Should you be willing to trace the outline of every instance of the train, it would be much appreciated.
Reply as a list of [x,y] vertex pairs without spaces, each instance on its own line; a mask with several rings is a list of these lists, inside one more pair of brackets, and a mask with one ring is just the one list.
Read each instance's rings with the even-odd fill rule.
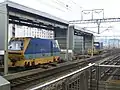
[[[93,55],[97,55],[101,53],[103,48],[103,43],[98,42],[94,42],[93,49]],[[88,55],[91,55],[92,51],[92,49],[88,49],[88,53],[87,51]]]
[[58,44],[56,40],[46,39],[37,38],[25,37],[20,37],[22,38],[18,37],[20,38],[11,38],[10,42],[9,40],[8,51],[8,57],[9,61],[8,63],[9,67],[26,67],[33,66],[37,65],[50,63],[53,62],[59,62],[60,60],[60,49]]

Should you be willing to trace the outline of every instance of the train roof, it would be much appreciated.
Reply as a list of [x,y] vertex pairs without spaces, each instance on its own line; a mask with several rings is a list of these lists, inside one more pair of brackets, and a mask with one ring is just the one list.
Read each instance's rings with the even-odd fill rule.
[[29,39],[37,39],[48,40],[53,41],[55,39],[51,39],[39,38],[27,37],[15,37],[11,38],[11,40],[15,40],[16,38],[16,40]]

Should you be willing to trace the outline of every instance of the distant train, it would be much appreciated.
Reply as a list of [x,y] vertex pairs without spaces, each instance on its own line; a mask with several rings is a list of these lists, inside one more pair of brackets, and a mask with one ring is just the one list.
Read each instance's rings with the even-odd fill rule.
[[[97,55],[101,53],[102,51],[103,46],[102,43],[98,42],[94,42],[93,53],[93,55]],[[91,55],[92,51],[91,49],[88,49],[88,54]]]
[[60,49],[58,43],[57,44],[56,40],[44,39],[36,38],[32,38],[27,37],[23,38],[12,38],[9,43],[8,50],[9,66],[13,66],[18,67],[16,66],[20,67],[33,66],[41,64],[51,63],[52,62],[59,61],[60,59],[59,54],[60,56]]

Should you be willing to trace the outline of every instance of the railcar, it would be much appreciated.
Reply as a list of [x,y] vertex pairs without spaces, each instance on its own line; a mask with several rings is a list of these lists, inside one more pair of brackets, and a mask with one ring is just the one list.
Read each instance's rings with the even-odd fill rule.
[[[94,42],[93,51],[93,55],[97,55],[101,53],[102,51],[101,52],[102,47],[100,42]],[[91,49],[88,49],[88,54],[91,55],[92,51]]]
[[9,64],[8,64],[9,66],[20,67],[32,66],[36,65],[49,63],[59,61],[60,59],[60,49],[58,44],[56,40],[44,39],[36,38],[26,37],[24,38],[12,38],[9,43],[8,48],[8,52]]

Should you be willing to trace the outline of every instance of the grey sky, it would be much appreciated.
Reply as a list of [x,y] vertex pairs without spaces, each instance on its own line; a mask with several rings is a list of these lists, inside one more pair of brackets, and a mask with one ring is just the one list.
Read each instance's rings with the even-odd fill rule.
[[[65,16],[68,14],[66,13],[71,13],[71,15],[69,15],[69,17],[69,21],[71,18],[71,16],[74,17],[76,16],[76,19],[80,19],[80,14],[81,10],[92,9],[104,9],[105,11],[105,17],[118,17],[120,16],[119,7],[119,0],[12,0],[10,1],[14,1],[30,7],[40,10],[47,12],[56,16],[62,16],[62,18],[64,18],[68,17],[68,16]],[[60,12],[58,13],[55,12]]]

